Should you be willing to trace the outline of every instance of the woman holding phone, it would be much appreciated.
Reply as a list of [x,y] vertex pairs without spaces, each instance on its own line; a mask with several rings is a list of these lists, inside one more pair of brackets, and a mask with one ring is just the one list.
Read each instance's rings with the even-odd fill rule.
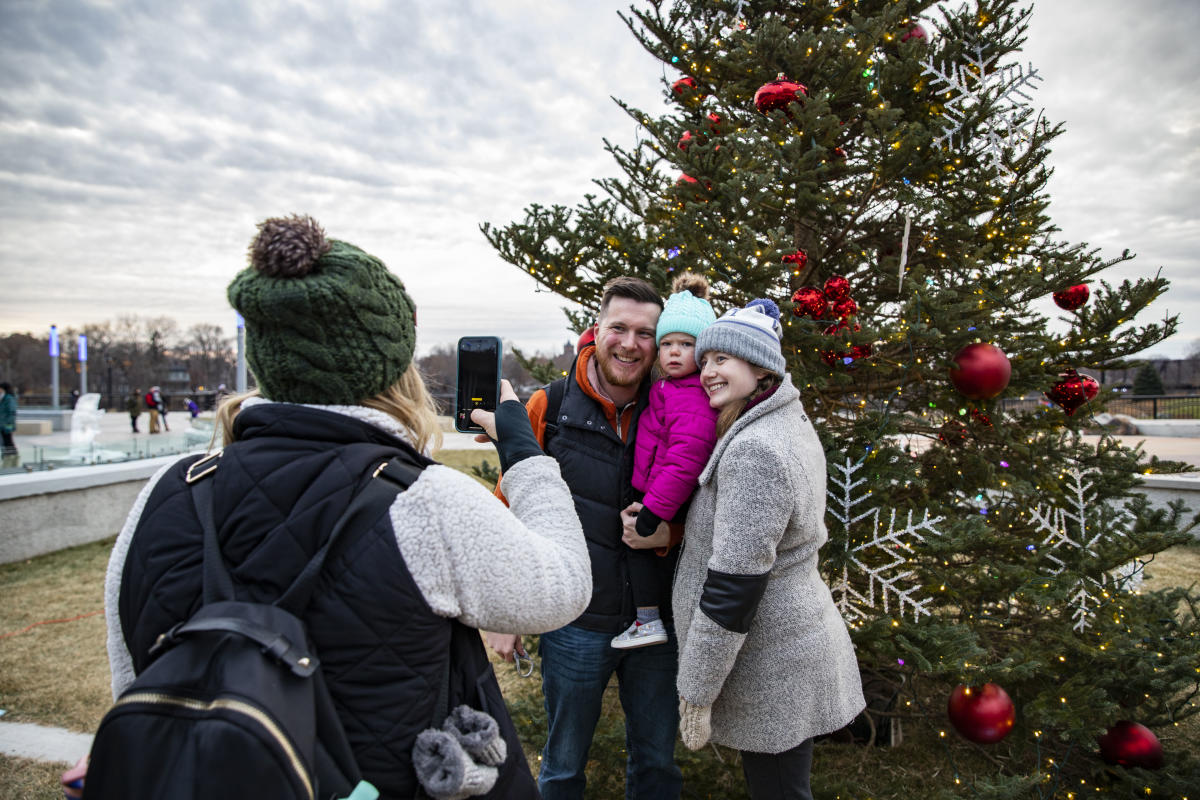
[[755,300],[743,308],[732,309],[700,333],[694,350],[711,406],[718,409],[717,444],[702,474],[687,519],[687,536],[676,574],[673,599],[680,653],[678,680],[682,739],[693,750],[711,741],[741,750],[745,775],[752,798],[811,798],[809,783],[813,737],[845,727],[864,707],[859,671],[848,630],[817,570],[818,550],[828,536],[824,525],[826,469],[823,448],[784,366],[778,308],[771,300]]
[[[535,785],[478,635],[469,627],[522,634],[556,629],[580,615],[591,597],[590,563],[571,495],[554,460],[542,454],[521,404],[505,380],[496,412],[474,410],[470,416],[496,443],[511,511],[475,480],[428,457],[441,437],[434,404],[412,359],[416,335],[415,306],[401,283],[380,260],[345,242],[329,239],[311,217],[286,217],[263,221],[250,248],[250,265],[231,282],[227,297],[245,320],[249,362],[259,389],[221,403],[216,421],[226,444],[211,476],[215,529],[239,599],[272,603],[320,548],[338,518],[383,463],[398,457],[420,468],[419,475],[371,525],[342,534],[303,617],[362,776],[385,797],[412,797],[418,792],[413,743],[424,730],[441,727],[436,686],[447,683],[450,703],[488,712],[498,725],[492,739],[442,750],[455,758],[463,785],[445,795],[536,798]],[[201,601],[202,528],[188,488],[192,456],[160,469],[140,494],[113,549],[106,582],[108,644],[114,697],[154,660],[148,652],[157,635],[188,618]]]

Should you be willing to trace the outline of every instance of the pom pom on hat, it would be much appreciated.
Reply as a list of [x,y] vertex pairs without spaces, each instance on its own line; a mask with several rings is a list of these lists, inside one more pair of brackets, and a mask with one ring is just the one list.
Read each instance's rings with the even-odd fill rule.
[[686,272],[676,277],[672,285],[673,293],[666,302],[656,327],[656,345],[660,343],[663,337],[671,333],[684,333],[696,338],[702,330],[715,321],[716,315],[707,299],[709,287],[708,281],[702,275]]
[[749,302],[745,307],[747,309],[755,309],[777,321],[781,320],[781,313],[777,304],[772,300],[765,298],[759,298]]
[[307,216],[292,215],[287,217],[266,219],[258,225],[258,234],[249,246],[249,259],[252,266],[262,274],[271,277],[302,277],[309,274],[319,258],[330,250],[331,245],[326,241],[324,230],[315,220]]
[[695,355],[698,364],[704,352],[719,351],[739,358],[781,376],[786,372],[786,363],[781,350],[782,330],[779,308],[771,299],[762,298],[753,300],[744,307],[732,309],[702,331],[696,342]]

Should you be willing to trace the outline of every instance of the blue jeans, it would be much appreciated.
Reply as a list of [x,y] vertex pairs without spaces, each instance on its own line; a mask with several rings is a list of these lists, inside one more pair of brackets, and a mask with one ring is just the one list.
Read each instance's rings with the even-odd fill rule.
[[537,784],[544,800],[582,800],[586,782],[584,771],[600,712],[603,693],[614,670],[618,678],[620,698],[626,721],[626,800],[676,800],[681,794],[682,777],[673,757],[678,721],[676,680],[677,666],[677,646],[673,632],[666,643],[622,651],[611,647],[612,634],[599,633],[570,625],[541,635],[539,651],[549,730]]

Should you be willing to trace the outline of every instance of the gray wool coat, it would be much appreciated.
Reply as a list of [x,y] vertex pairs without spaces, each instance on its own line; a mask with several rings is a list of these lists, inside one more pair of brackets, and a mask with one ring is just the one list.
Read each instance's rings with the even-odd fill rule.
[[[674,582],[673,602],[680,655],[677,685],[681,697],[695,705],[712,706],[711,741],[741,750],[780,754],[814,736],[834,731],[848,724],[865,706],[856,657],[846,625],[817,569],[819,548],[828,539],[824,522],[826,467],[823,449],[789,375],[772,395],[746,412],[718,442],[702,474],[687,517],[685,539]],[[769,575],[761,602],[746,635],[725,629],[698,608],[709,569],[735,575]]]

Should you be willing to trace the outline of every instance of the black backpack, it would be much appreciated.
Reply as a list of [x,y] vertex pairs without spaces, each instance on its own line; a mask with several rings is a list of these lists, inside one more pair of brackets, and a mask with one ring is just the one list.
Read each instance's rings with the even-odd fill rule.
[[215,798],[222,800],[281,798],[374,800],[379,794],[361,775],[335,709],[301,618],[325,561],[345,529],[368,527],[387,511],[395,497],[418,478],[423,467],[398,457],[381,464],[335,525],[326,542],[279,599],[272,605],[235,601],[232,580],[221,555],[213,518],[211,481],[202,480],[215,470],[219,454],[193,462],[186,475],[204,532],[203,605],[193,616],[160,635],[150,652],[160,654],[125,691],[102,720],[93,743],[84,790],[84,799]]

